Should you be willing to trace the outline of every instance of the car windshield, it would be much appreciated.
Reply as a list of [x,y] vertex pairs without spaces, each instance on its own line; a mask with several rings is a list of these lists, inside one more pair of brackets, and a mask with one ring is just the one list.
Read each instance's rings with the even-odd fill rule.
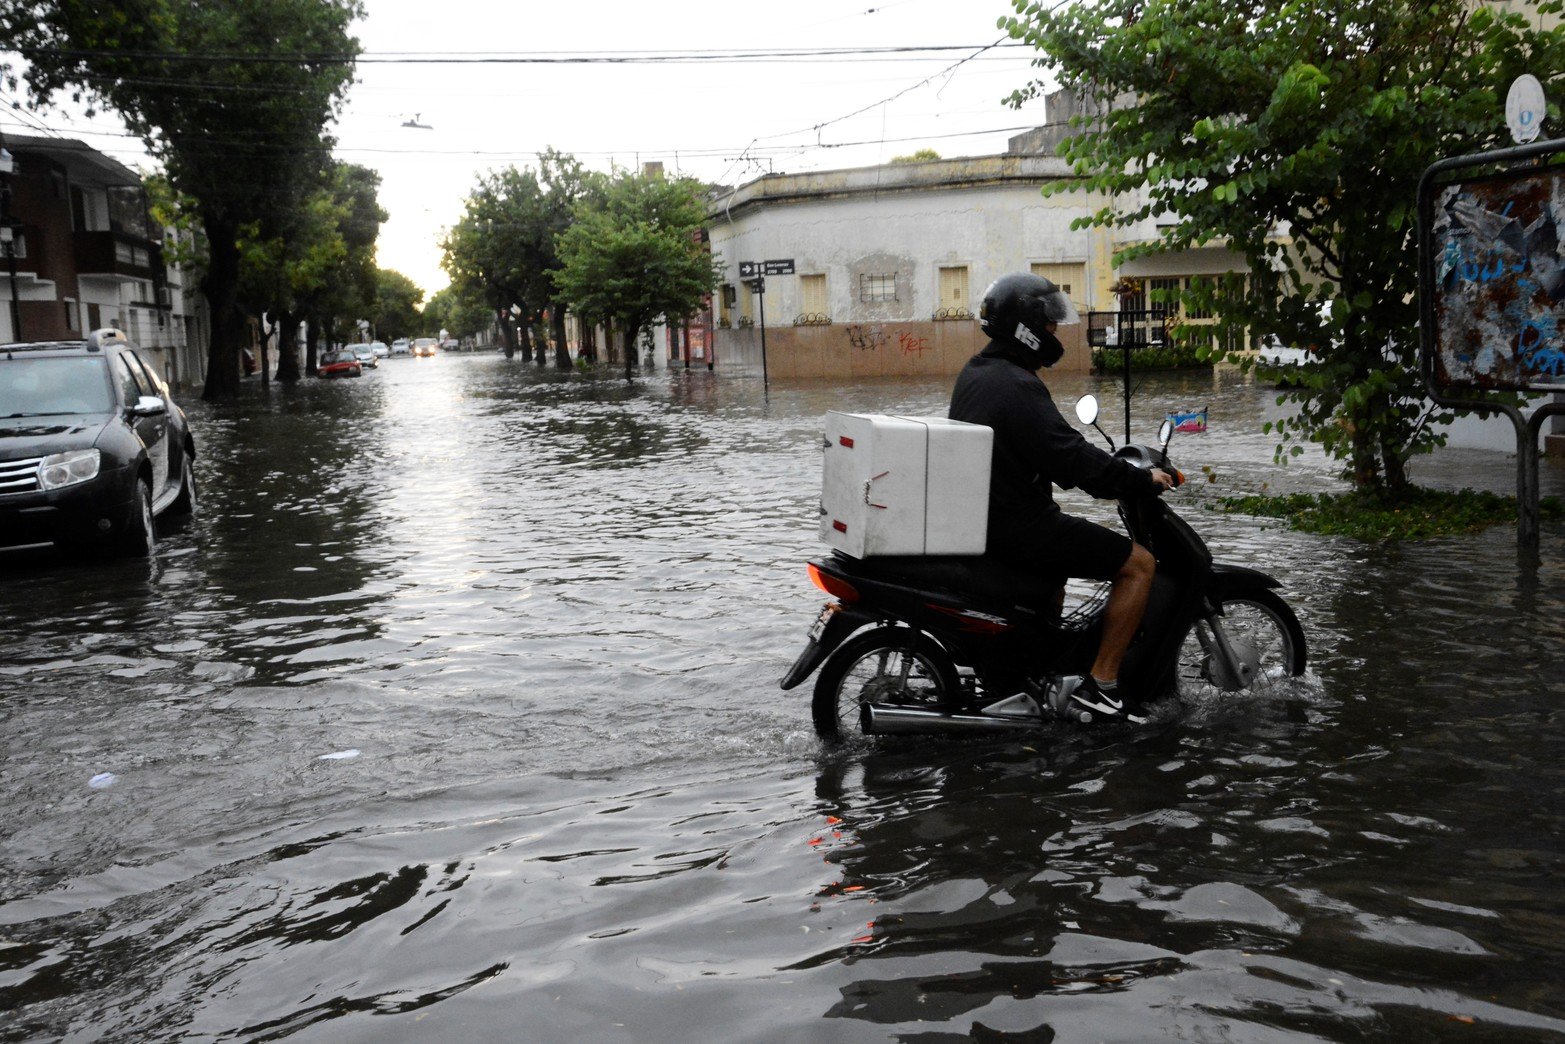
[[114,410],[114,403],[103,356],[90,357],[16,358],[0,361],[0,418],[105,413]]

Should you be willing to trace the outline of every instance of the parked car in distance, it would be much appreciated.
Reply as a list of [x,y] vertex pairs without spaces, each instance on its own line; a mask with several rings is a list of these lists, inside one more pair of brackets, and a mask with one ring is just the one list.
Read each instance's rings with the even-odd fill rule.
[[358,344],[353,347],[353,353],[360,364],[362,368],[378,368],[378,359],[369,344]]
[[362,367],[354,351],[350,348],[344,348],[327,353],[318,363],[317,374],[322,378],[345,377],[358,377],[362,375]]
[[412,352],[414,356],[434,356],[437,352],[437,342],[435,338],[427,337],[416,338],[412,343]]
[[378,359],[388,358],[390,354],[390,348],[382,341],[371,341],[369,346],[374,355]]
[[411,355],[411,341],[407,338],[398,338],[390,344],[390,355]]
[[92,331],[84,340],[0,344],[0,546],[10,547],[50,542],[63,547],[108,551],[130,557],[149,558],[156,548],[155,518],[160,515],[190,515],[196,510],[196,491],[192,464],[196,450],[187,419],[159,374],[117,328]]

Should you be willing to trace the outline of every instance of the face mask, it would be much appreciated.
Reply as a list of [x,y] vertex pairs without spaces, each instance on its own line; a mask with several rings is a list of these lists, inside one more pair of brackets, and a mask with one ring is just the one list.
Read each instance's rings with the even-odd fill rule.
[[1038,344],[1035,350],[1040,358],[1042,367],[1046,368],[1051,367],[1062,358],[1064,351],[1063,345],[1054,334],[1046,330],[1039,330],[1037,334]]

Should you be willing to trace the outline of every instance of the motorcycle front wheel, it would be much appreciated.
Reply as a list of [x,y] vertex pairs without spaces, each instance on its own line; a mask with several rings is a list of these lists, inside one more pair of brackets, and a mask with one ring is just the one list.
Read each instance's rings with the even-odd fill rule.
[[821,669],[813,692],[812,715],[816,731],[822,739],[831,742],[862,735],[861,708],[864,703],[924,707],[953,702],[959,690],[957,672],[947,653],[934,641],[912,628],[883,626],[855,636],[833,652]]
[[1304,633],[1295,613],[1280,596],[1265,588],[1223,598],[1220,615],[1196,621],[1182,642],[1177,669],[1179,695],[1186,697],[1215,693],[1247,692],[1261,695],[1276,689],[1285,679],[1300,676],[1305,670],[1306,648]]

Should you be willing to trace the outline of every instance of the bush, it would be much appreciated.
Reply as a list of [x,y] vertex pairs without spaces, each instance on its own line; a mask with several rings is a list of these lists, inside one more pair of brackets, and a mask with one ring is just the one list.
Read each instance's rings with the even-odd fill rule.
[[[1465,489],[1454,493],[1413,487],[1396,494],[1371,491],[1328,494],[1250,495],[1217,498],[1216,506],[1222,510],[1285,520],[1289,527],[1303,532],[1349,536],[1364,540],[1421,539],[1475,532],[1496,524],[1515,523],[1518,514],[1515,497]],[[1553,497],[1540,501],[1540,518],[1558,518],[1565,513],[1565,505]]]
[[[1137,348],[1131,351],[1131,367],[1133,371],[1165,369],[1211,369],[1212,363],[1198,358],[1196,345],[1176,344],[1169,346],[1153,346]],[[1094,373],[1115,373],[1122,372],[1124,364],[1121,350],[1113,348],[1095,348],[1092,352],[1092,368]]]

